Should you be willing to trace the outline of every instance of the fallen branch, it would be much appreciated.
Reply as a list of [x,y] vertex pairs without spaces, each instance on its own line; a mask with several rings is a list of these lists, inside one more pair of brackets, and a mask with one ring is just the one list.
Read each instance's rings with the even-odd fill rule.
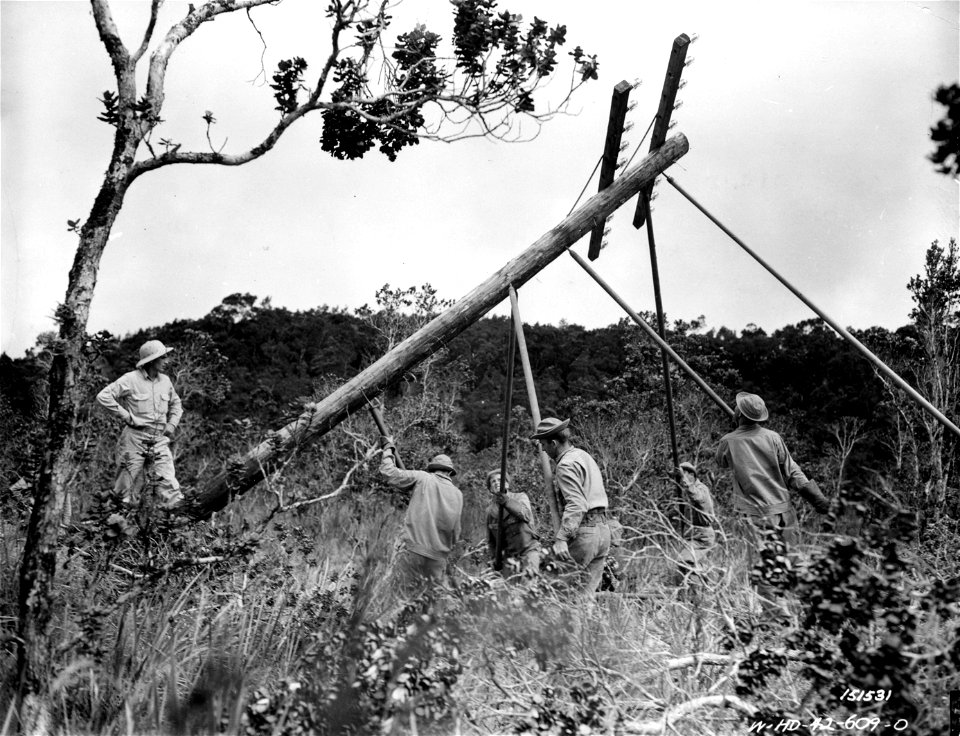
[[713,695],[700,697],[680,704],[665,713],[663,717],[652,721],[632,722],[625,722],[624,727],[626,733],[637,734],[662,734],[668,726],[672,727],[680,719],[702,708],[716,708],[721,707],[734,709],[751,716],[757,714],[758,708],[733,695]]

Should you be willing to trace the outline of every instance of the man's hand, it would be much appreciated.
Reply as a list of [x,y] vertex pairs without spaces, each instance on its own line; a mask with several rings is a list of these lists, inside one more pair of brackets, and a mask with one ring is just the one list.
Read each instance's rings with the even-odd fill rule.
[[167,423],[164,430],[163,434],[167,437],[171,439],[173,438],[176,428],[173,424]]
[[136,416],[131,413],[127,420],[127,426],[134,428],[144,428],[148,426],[147,421],[141,418]]
[[506,493],[494,492],[494,499],[499,506],[505,506],[507,501]]
[[558,540],[557,539],[554,543],[552,547],[553,552],[556,558],[559,560],[572,563],[573,559],[569,552],[567,540]]

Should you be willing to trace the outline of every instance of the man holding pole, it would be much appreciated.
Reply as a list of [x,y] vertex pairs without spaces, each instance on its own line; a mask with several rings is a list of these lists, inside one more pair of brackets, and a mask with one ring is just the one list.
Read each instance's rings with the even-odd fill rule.
[[539,442],[543,450],[555,464],[554,481],[563,503],[561,524],[552,546],[553,552],[558,560],[577,563],[580,587],[583,592],[592,593],[596,591],[600,582],[611,542],[611,534],[607,519],[608,501],[599,467],[590,454],[572,444],[568,420],[549,417],[540,422],[531,438]]
[[[496,559],[498,543],[502,545],[501,554],[505,561],[504,568],[512,567],[517,568],[525,575],[534,575],[539,571],[540,561],[540,551],[539,538],[535,531],[535,521],[531,503],[527,494],[522,492],[512,492],[509,475],[503,479],[503,492],[500,491],[501,475],[500,469],[494,469],[487,474],[487,486],[493,501],[487,506],[486,513],[487,539],[491,558]],[[503,535],[500,539],[501,513],[503,521]]]
[[411,499],[406,512],[400,547],[395,563],[395,570],[401,590],[408,596],[417,595],[425,585],[436,584],[442,580],[447,559],[461,532],[462,493],[454,484],[452,479],[456,471],[449,456],[441,453],[433,457],[424,470],[405,470],[397,467],[394,442],[391,437],[382,436],[381,443],[383,454],[379,472],[391,486],[411,492]]

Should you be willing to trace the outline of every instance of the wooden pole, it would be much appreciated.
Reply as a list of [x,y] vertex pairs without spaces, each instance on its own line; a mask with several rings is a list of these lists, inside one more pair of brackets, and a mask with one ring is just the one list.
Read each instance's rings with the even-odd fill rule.
[[[385,437],[390,437],[389,433],[384,421],[382,414],[379,409],[372,402],[368,402],[368,406],[373,419],[381,435]],[[405,470],[405,466],[395,447],[394,450],[394,458],[398,467]]]
[[[628,102],[632,84],[622,80],[614,89],[612,98],[599,181],[598,191],[605,189],[613,180],[616,171]],[[604,230],[604,224],[592,228],[588,254],[588,258],[592,261],[598,257],[601,249]]]
[[589,231],[637,193],[689,150],[688,140],[679,133],[568,216],[520,254],[441,314],[317,404],[309,404],[298,418],[275,432],[243,456],[229,463],[227,470],[217,475],[191,498],[185,510],[196,518],[205,518],[257,484],[287,457],[305,444],[323,435],[366,404],[366,396],[375,394],[442,347],[507,297],[510,285],[521,287]]
[[[659,335],[666,343],[665,322],[662,301],[655,242],[652,221],[649,197],[645,191],[640,193],[640,199],[644,210],[646,222],[653,283]],[[661,348],[663,382],[666,400],[666,407],[673,462],[674,474],[679,470],[679,459],[673,401],[672,387],[669,362],[666,351]]]
[[734,410],[726,404],[684,360],[642,319],[590,265],[587,261],[570,249],[569,253],[578,264],[615,300],[641,329],[670,356],[673,361],[712,399],[717,406],[721,409],[732,419],[734,415]]
[[[499,487],[499,492],[501,496],[505,493],[510,432],[510,416],[512,407],[513,377],[515,363],[516,343],[512,323],[508,335],[508,352],[501,441],[501,457]],[[503,558],[505,539],[505,510],[504,505],[500,504],[498,510],[498,529],[494,569],[498,571],[503,569]]]
[[[538,400],[519,309],[518,298],[515,290],[511,285],[509,293],[511,302],[511,309],[525,380],[533,427],[535,431],[540,422],[541,418]],[[554,489],[552,472],[549,457],[541,447],[538,453],[541,466],[544,485],[544,492],[547,499],[554,534],[559,530],[561,519],[558,503]]]
[[674,180],[670,176],[665,176],[669,183],[746,252],[823,320],[829,326],[866,358],[882,373],[903,391],[919,406],[926,411],[951,432],[960,437],[960,428],[949,419],[908,383],[844,328],[837,323],[808,299],[760,256],[735,235],[703,207]]
[[[682,72],[686,62],[686,56],[691,40],[686,34],[682,34],[674,39],[662,90],[661,97],[650,143],[650,151],[657,150],[665,141],[680,84]],[[643,197],[639,197],[633,222],[635,228],[639,229],[644,223],[646,214]],[[644,188],[643,192],[649,199],[652,194],[653,184]]]

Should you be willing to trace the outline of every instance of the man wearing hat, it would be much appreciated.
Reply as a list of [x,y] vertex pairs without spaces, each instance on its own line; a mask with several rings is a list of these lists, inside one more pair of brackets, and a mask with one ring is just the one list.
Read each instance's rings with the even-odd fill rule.
[[734,501],[737,508],[748,516],[755,525],[779,532],[788,548],[799,541],[798,521],[791,499],[790,490],[796,491],[820,513],[829,511],[829,502],[820,491],[815,481],[809,480],[791,456],[781,436],[776,432],[761,426],[770,416],[761,396],[740,391],[736,396],[735,416],[739,427],[721,438],[716,454],[716,459],[720,467],[733,469],[735,489]]
[[496,554],[501,508],[503,516],[503,558],[509,562],[504,566],[505,572],[511,560],[525,574],[533,575],[539,571],[540,561],[540,551],[539,538],[535,531],[535,521],[531,503],[527,494],[522,492],[512,492],[509,475],[503,480],[504,492],[500,493],[501,472],[499,468],[487,472],[487,487],[493,498],[486,510],[487,540],[491,558],[495,558]]
[[173,506],[182,501],[183,495],[176,477],[170,443],[183,413],[181,401],[169,377],[161,372],[165,365],[166,356],[171,350],[158,340],[149,340],[141,346],[136,369],[125,374],[99,392],[97,400],[106,410],[120,418],[125,425],[119,438],[117,450],[118,474],[114,490],[122,494],[126,503],[132,503],[131,495],[135,483],[143,471],[146,459],[150,457],[158,480],[157,489],[167,506]]
[[611,533],[607,521],[608,501],[599,467],[590,454],[572,444],[568,421],[550,417],[541,420],[531,438],[540,442],[544,451],[555,462],[554,483],[562,498],[563,504],[561,524],[551,547],[557,559],[565,561],[575,561],[580,569],[580,582],[582,590],[589,593],[596,591],[601,579],[607,555],[610,549]]
[[680,556],[680,574],[685,578],[699,575],[701,564],[716,542],[715,529],[718,525],[715,513],[713,499],[709,488],[698,477],[698,471],[693,463],[686,461],[680,464],[682,490],[686,504],[690,510],[689,518],[690,524],[686,534],[686,545]]
[[379,472],[392,487],[411,492],[411,498],[406,512],[400,547],[395,564],[395,571],[405,595],[418,593],[425,583],[436,583],[442,579],[448,557],[461,532],[462,493],[454,484],[452,479],[456,472],[451,460],[445,453],[433,457],[424,471],[397,468],[393,439],[381,436],[383,453]]

